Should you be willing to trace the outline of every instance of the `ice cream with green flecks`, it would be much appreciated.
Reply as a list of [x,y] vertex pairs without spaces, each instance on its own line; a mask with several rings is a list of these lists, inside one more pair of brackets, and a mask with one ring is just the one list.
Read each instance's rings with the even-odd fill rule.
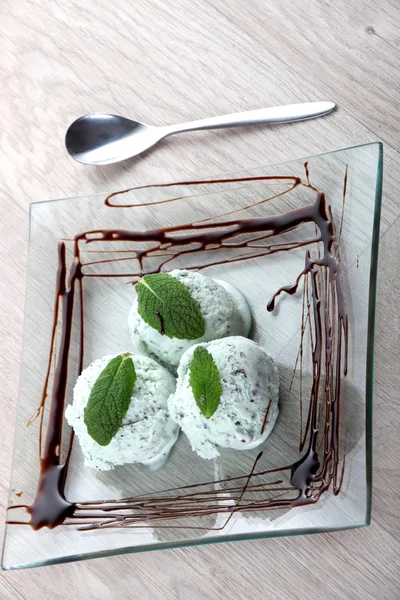
[[180,426],[188,438],[193,450],[200,456],[207,459],[217,458],[221,448],[247,450],[257,447],[265,441],[274,427],[278,414],[279,378],[277,368],[265,349],[254,342],[243,337],[236,336],[217,340],[191,347],[185,352],[180,361],[176,391],[171,395],[168,401],[169,411],[173,420]]
[[[86,409],[93,389],[100,376],[116,355],[108,355],[96,360],[85,369],[79,377],[74,388],[72,404],[67,407],[65,415],[69,425],[73,427],[84,456],[85,466],[100,470],[109,470],[119,465],[134,463],[143,463],[153,470],[161,467],[167,459],[171,449],[179,436],[179,426],[170,418],[167,402],[168,397],[175,389],[175,378],[163,367],[148,357],[135,354],[124,353],[132,358],[135,372],[135,381],[121,425],[113,435],[111,441],[106,440],[104,446],[97,442],[89,432]],[[104,404],[115,402],[116,398],[100,398]]]
[[[247,301],[242,293],[231,284],[227,282],[210,278],[200,273],[184,270],[175,270],[161,275],[163,282],[158,274],[143,277],[136,286],[137,297],[134,301],[128,319],[129,328],[136,348],[142,353],[152,357],[171,370],[176,369],[183,354],[187,349],[196,344],[230,336],[248,336],[251,325],[251,314]],[[185,300],[179,291],[179,286],[185,290],[191,300]],[[172,290],[173,285],[176,289]]]

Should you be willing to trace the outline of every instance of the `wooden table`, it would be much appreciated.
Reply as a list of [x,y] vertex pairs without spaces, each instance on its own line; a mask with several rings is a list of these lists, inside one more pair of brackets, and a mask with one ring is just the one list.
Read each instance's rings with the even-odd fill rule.
[[[23,319],[29,202],[121,188],[140,183],[187,178],[195,175],[229,171],[380,139],[385,143],[384,208],[392,225],[381,238],[377,317],[374,429],[374,487],[386,491],[374,497],[372,526],[364,529],[290,539],[280,539],[158,552],[1,574],[1,599],[53,599],[197,599],[367,599],[395,600],[400,597],[399,565],[400,421],[399,400],[400,312],[397,308],[400,296],[399,161],[400,120],[400,6],[397,0],[368,1],[238,0],[144,0],[140,2],[97,0],[54,2],[47,0],[3,0],[0,7],[2,30],[0,65],[1,214],[0,241],[2,264],[0,287],[2,347],[0,369],[2,376],[0,486],[3,522],[11,467]],[[83,167],[71,161],[64,150],[64,133],[69,123],[81,114],[98,111],[113,112],[159,124],[260,107],[319,99],[334,99],[340,108],[331,117],[292,125],[183,135],[132,162],[101,168]]]

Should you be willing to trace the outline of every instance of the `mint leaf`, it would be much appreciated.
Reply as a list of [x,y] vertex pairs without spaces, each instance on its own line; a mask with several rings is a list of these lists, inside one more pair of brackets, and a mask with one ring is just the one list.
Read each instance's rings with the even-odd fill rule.
[[146,323],[159,332],[171,338],[194,340],[202,337],[205,332],[205,323],[198,303],[183,284],[174,277],[168,274],[163,273],[143,276],[139,281],[136,288],[138,296],[138,313]]
[[201,412],[206,418],[210,418],[215,412],[219,406],[222,390],[218,369],[211,354],[204,347],[200,346],[195,349],[192,360],[190,364],[189,382],[196,402]]
[[122,354],[112,359],[102,371],[92,387],[88,402],[84,410],[84,420],[89,434],[100,446],[107,446],[121,426],[129,406],[136,379],[134,364],[129,354]]

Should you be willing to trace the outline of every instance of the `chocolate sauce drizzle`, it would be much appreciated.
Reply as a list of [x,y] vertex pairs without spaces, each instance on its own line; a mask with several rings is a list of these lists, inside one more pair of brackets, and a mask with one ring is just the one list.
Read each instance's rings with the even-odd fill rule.
[[[306,182],[297,177],[250,177],[174,183],[154,187],[207,185],[270,180],[288,186],[284,191],[250,206],[255,206],[288,193],[299,185],[315,191],[315,201],[308,205],[279,215],[241,219],[237,217],[215,223],[215,219],[232,215],[249,207],[197,222],[143,231],[104,229],[79,233],[73,240],[74,257],[67,269],[65,241],[59,243],[54,316],[48,367],[40,406],[30,422],[40,415],[40,473],[36,497],[32,505],[11,505],[8,510],[25,508],[30,516],[30,522],[7,520],[11,524],[29,524],[35,529],[65,525],[77,526],[81,530],[110,528],[157,527],[196,529],[224,529],[235,512],[268,510],[316,503],[323,493],[332,486],[334,495],[339,493],[343,482],[344,464],[339,455],[339,436],[341,379],[347,372],[348,338],[348,320],[340,269],[339,237],[336,233],[331,210],[324,195],[311,185],[306,162]],[[249,474],[209,482],[197,483],[137,497],[72,503],[66,499],[64,492],[73,439],[71,434],[68,455],[63,459],[61,455],[63,422],[75,294],[78,290],[80,301],[80,329],[79,373],[83,366],[84,336],[83,303],[83,282],[86,277],[132,277],[133,284],[141,275],[165,270],[166,265],[178,257],[224,249],[248,251],[227,259],[193,265],[188,268],[199,270],[209,266],[250,259],[312,245],[322,246],[315,257],[306,249],[304,268],[294,284],[279,288],[267,305],[267,310],[272,312],[280,294],[294,295],[303,284],[303,306],[300,348],[295,370],[299,361],[301,378],[304,332],[309,328],[312,347],[313,379],[305,428],[301,433],[299,450],[304,455],[294,464],[263,471],[256,471],[262,452],[257,457]],[[133,250],[132,255],[141,267],[136,273],[85,273],[87,265],[126,260],[119,258],[84,263],[81,259],[81,247],[100,242],[155,242],[156,246],[146,250]],[[42,448],[44,407],[49,395],[48,389],[59,315],[61,315],[61,339],[51,398],[45,441]],[[287,232],[295,230],[305,223],[315,224],[316,237],[305,241],[283,242],[276,238]],[[204,527],[197,524],[191,526],[190,518],[223,514],[228,517],[221,527]],[[163,258],[156,269],[147,271],[142,260],[157,256]],[[111,199],[130,190],[109,195],[104,204],[111,208],[143,206],[114,204]],[[279,476],[285,472],[291,476],[289,486]],[[187,199],[191,196],[180,196],[159,203]],[[163,317],[159,314],[160,330],[163,334]],[[236,241],[243,234],[249,234],[245,241]],[[267,423],[269,409],[268,405],[262,431]],[[347,177],[346,169],[343,202],[344,206]],[[302,412],[302,389],[299,406]]]
[[159,311],[155,311],[155,315],[159,321],[160,323],[160,333],[161,335],[165,335],[165,332],[164,319],[162,315]]

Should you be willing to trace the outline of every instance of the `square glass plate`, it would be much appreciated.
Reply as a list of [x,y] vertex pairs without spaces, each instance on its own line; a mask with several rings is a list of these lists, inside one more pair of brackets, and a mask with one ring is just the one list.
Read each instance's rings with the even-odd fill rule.
[[[371,496],[371,423],[375,295],[382,180],[382,145],[374,143],[204,180],[150,186],[114,195],[105,202],[105,194],[32,204],[25,326],[12,480],[2,563],[4,569],[22,568],[159,548],[327,531],[361,526],[369,524]],[[270,438],[259,448],[247,451],[222,450],[218,460],[204,460],[194,454],[182,433],[164,469],[152,473],[140,465],[122,466],[106,473],[85,469],[79,443],[71,443],[71,432],[63,416],[80,368],[81,349],[84,367],[98,357],[132,348],[126,320],[134,295],[133,285],[140,271],[139,254],[143,273],[187,267],[229,281],[244,292],[253,313],[252,339],[266,346],[280,371],[280,416]],[[265,309],[276,292],[284,286],[271,312]],[[214,238],[202,246],[199,237],[212,230]],[[162,244],[154,230],[167,228]]]

